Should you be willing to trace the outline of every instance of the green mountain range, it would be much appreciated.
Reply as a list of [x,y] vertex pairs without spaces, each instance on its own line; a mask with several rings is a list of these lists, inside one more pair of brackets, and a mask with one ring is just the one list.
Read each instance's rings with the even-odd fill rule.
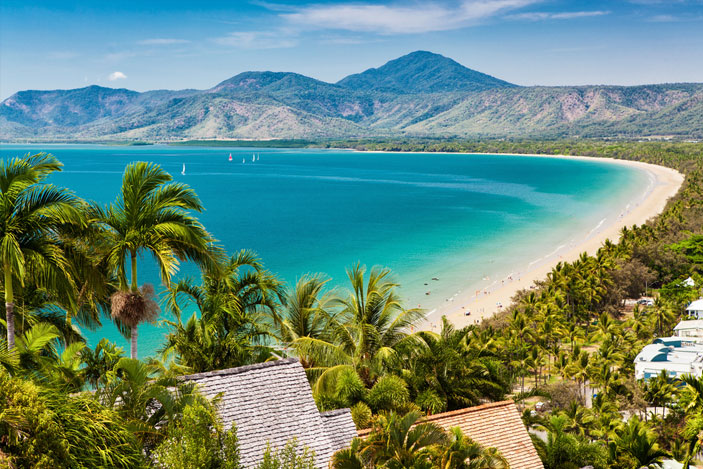
[[207,90],[154,91],[140,92],[94,86],[71,90],[18,92],[0,103],[0,140],[139,140],[156,141],[190,139],[305,139],[395,136],[500,137],[624,137],[671,136],[682,138],[703,138],[703,84],[669,84],[634,86],[595,86],[521,87],[470,69],[448,58],[430,52],[418,51],[391,61],[381,67],[345,77],[334,85],[294,73],[252,72],[241,73]]

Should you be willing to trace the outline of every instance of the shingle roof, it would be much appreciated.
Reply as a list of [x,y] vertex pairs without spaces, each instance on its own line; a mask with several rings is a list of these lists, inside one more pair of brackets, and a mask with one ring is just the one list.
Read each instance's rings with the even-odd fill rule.
[[253,365],[184,376],[184,380],[195,382],[202,394],[209,398],[221,395],[218,411],[226,429],[236,423],[242,465],[247,468],[255,467],[261,460],[268,441],[272,448],[282,448],[291,438],[296,438],[299,444],[306,446],[315,452],[315,465],[319,468],[327,468],[331,457],[337,450],[347,447],[356,433],[349,409],[343,409],[322,414],[317,409],[305,371],[297,359],[292,358]]
[[[424,421],[433,422],[448,430],[454,427],[459,427],[465,435],[485,447],[495,447],[507,460],[511,469],[543,469],[543,465],[533,445],[530,437],[523,423],[520,415],[513,401],[502,401],[433,415],[425,418]],[[358,435],[362,437],[370,433],[370,429],[358,431]]]

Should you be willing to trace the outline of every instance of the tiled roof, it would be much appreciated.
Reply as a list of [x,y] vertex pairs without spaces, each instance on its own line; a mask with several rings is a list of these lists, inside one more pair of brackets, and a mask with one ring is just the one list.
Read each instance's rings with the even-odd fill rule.
[[[501,401],[439,414],[426,417],[423,421],[433,422],[448,430],[458,426],[466,436],[485,447],[495,447],[508,462],[511,469],[543,469],[543,465],[533,445],[530,437],[523,423],[520,415],[513,401]],[[359,436],[364,437],[370,433],[370,428],[358,432]]]
[[337,450],[347,447],[356,433],[349,409],[343,409],[322,414],[317,409],[305,371],[297,359],[292,358],[230,369],[196,374],[183,377],[184,380],[195,382],[202,394],[209,398],[222,394],[218,409],[225,428],[229,428],[232,423],[236,423],[242,465],[246,468],[255,467],[261,460],[268,441],[272,448],[282,448],[289,440],[296,438],[300,446],[306,446],[315,452],[315,463],[318,468],[327,468],[331,457]]

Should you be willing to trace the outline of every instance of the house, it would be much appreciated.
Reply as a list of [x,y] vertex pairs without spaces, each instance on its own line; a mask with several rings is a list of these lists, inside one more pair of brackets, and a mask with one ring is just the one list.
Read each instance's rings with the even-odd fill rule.
[[668,337],[655,339],[652,344],[646,345],[635,358],[635,379],[648,379],[653,376],[659,375],[664,369],[671,378],[678,378],[686,374],[691,374],[697,377],[703,376],[703,343],[698,343],[683,337]]
[[[432,422],[447,430],[458,426],[465,435],[485,447],[495,447],[505,457],[511,469],[543,469],[543,465],[536,451],[518,410],[513,401],[503,401],[427,416],[422,422]],[[363,438],[370,433],[372,429],[366,429],[358,432],[359,436]]]
[[211,399],[219,395],[218,413],[226,429],[236,424],[242,466],[249,468],[256,467],[261,461],[268,442],[274,448],[281,448],[294,437],[300,446],[305,446],[315,452],[315,466],[320,469],[327,468],[333,453],[347,447],[356,435],[356,429],[349,408],[320,413],[317,409],[305,371],[297,359],[290,358],[247,366],[183,376],[184,380],[196,383],[201,394]]
[[686,311],[689,317],[693,319],[699,319],[699,320],[703,319],[703,299],[699,299],[694,301],[687,306]]
[[695,320],[682,320],[675,326],[674,331],[674,335],[675,337],[696,339],[700,339],[700,341],[703,341],[703,319],[697,319]]

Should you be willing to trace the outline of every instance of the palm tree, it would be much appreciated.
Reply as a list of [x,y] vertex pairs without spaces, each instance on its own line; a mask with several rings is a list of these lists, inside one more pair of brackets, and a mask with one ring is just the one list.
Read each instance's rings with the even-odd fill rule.
[[563,415],[552,415],[548,421],[541,428],[547,431],[547,437],[546,442],[535,435],[531,435],[536,449],[546,469],[577,469],[589,465],[598,468],[605,468],[606,453],[605,448],[597,443],[591,443],[582,437],[565,432],[569,419]]
[[367,387],[371,387],[379,374],[390,365],[399,361],[399,351],[404,347],[415,347],[423,343],[417,332],[411,333],[410,329],[424,318],[424,313],[417,309],[403,309],[396,292],[398,285],[388,279],[391,273],[389,269],[374,267],[369,273],[368,280],[365,279],[366,268],[357,264],[347,271],[352,288],[347,297],[338,301],[342,309],[330,322],[330,340],[308,337],[299,337],[290,344],[295,348],[299,356],[311,357],[316,365],[309,371],[320,376],[315,387],[319,387],[326,381],[334,381],[334,375],[343,369],[350,367],[357,371]]
[[[167,303],[176,321],[165,321],[172,329],[161,352],[165,358],[175,352],[179,363],[197,372],[234,367],[264,361],[270,358],[271,350],[265,342],[269,339],[267,317],[276,317],[277,301],[283,294],[282,283],[264,268],[254,253],[250,251],[241,251],[219,267],[215,272],[205,272],[202,277],[202,285],[195,285],[191,280],[183,280],[172,286],[167,297]],[[183,301],[189,301],[195,304],[199,314],[193,314],[184,325],[181,318]]]
[[[422,415],[418,412],[409,412],[402,416],[390,411],[389,415],[380,415],[372,432],[365,441],[356,444],[357,450],[357,462],[363,461],[367,467],[405,468],[416,467],[430,467],[431,450],[434,446],[445,445],[449,442],[449,438],[442,428],[433,423],[419,422]],[[343,466],[341,460],[334,458],[338,461],[332,467],[354,467],[348,464],[350,459],[345,459]]]
[[651,468],[660,467],[661,462],[664,457],[668,456],[667,452],[661,449],[656,441],[656,436],[637,416],[633,416],[622,426],[613,442],[615,454],[629,463],[633,469],[637,469],[642,467]]
[[461,429],[457,427],[450,430],[450,441],[447,445],[435,447],[433,466],[439,469],[508,469],[509,465],[503,456],[494,448],[485,448],[464,435]]
[[280,325],[280,340],[289,343],[301,337],[322,338],[326,336],[327,326],[331,315],[329,311],[336,299],[332,293],[323,291],[325,284],[330,280],[318,274],[316,275],[303,275],[297,282],[293,290],[287,293],[284,300],[283,316]]
[[164,435],[164,429],[168,428],[168,423],[179,418],[187,405],[200,401],[205,398],[195,392],[195,386],[191,383],[185,383],[172,376],[164,375],[162,367],[155,363],[149,364],[130,358],[121,358],[114,369],[110,371],[107,384],[97,390],[97,398],[105,405],[115,410],[127,420],[137,438],[147,450],[152,449]]
[[[214,245],[214,240],[198,220],[191,215],[190,211],[200,212],[203,208],[195,192],[185,184],[172,182],[172,177],[159,166],[153,163],[135,162],[126,167],[120,192],[115,202],[104,207],[92,205],[93,220],[99,224],[109,245],[109,250],[106,256],[107,262],[116,275],[120,292],[113,299],[112,315],[129,328],[132,358],[137,358],[137,325],[152,318],[154,313],[146,307],[151,305],[146,301],[136,299],[140,294],[137,273],[137,255],[145,251],[151,253],[159,267],[161,280],[168,288],[172,276],[178,269],[179,261],[192,260],[205,269],[214,269],[220,252]],[[127,279],[127,263],[131,274],[131,283]],[[127,309],[118,309],[124,305]]]
[[61,231],[68,225],[81,223],[82,218],[79,208],[82,201],[69,191],[44,182],[51,173],[61,170],[62,164],[53,156],[40,153],[0,162],[0,260],[3,269],[7,337],[8,349],[15,348],[15,324],[14,313],[15,301],[13,284],[16,280],[22,287],[27,278],[34,278],[44,284],[61,283],[64,288],[73,289],[69,268],[69,264],[61,247]]

